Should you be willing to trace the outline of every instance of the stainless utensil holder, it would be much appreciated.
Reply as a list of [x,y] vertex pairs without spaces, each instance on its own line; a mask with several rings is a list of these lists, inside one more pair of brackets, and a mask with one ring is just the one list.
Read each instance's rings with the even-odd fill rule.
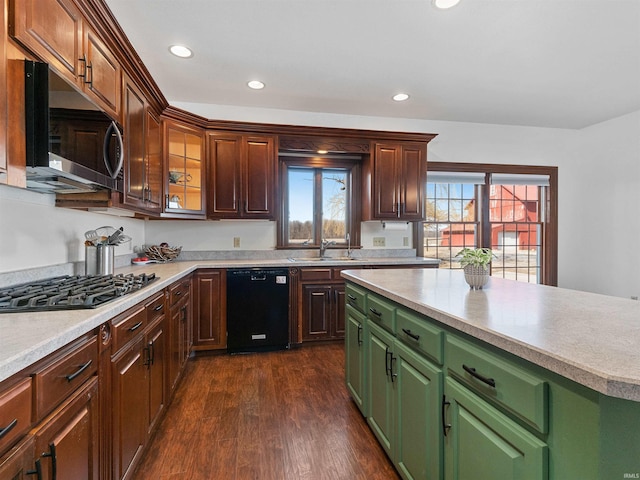
[[114,273],[115,255],[115,245],[99,245],[95,246],[85,246],[85,275],[111,275]]

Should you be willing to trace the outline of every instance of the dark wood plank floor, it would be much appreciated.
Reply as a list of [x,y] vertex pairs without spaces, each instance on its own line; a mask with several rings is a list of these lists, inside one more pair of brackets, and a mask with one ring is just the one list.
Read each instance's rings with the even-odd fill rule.
[[307,480],[398,479],[398,476],[355,405],[349,397],[344,382],[344,346],[337,344],[310,346],[287,351],[228,356],[200,356],[190,361],[175,398],[136,473],[133,480],[211,480],[215,479],[234,480]]

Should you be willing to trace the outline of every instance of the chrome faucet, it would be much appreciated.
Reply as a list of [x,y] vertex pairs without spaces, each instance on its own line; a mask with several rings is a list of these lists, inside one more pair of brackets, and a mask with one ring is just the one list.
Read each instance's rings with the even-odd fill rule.
[[347,233],[346,235],[346,239],[348,244],[347,251],[347,258],[351,258],[351,254],[350,237],[350,233]]
[[324,239],[323,239],[320,244],[319,250],[320,258],[323,258],[327,247],[330,245],[334,245],[337,243],[334,241],[328,241]]

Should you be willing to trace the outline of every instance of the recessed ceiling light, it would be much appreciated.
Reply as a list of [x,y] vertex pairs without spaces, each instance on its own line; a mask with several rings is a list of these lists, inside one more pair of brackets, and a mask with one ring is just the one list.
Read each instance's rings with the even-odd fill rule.
[[447,9],[452,7],[458,4],[460,0],[433,0],[433,4],[436,8],[443,9]]
[[173,45],[169,47],[169,49],[172,54],[181,58],[189,58],[193,56],[193,52],[188,47],[179,45]]
[[398,93],[392,97],[394,101],[400,102],[403,101],[407,100],[409,97],[409,95],[405,93]]
[[321,150],[317,150],[317,153],[322,155],[323,154],[327,154],[328,152],[328,150],[320,149]]
[[248,87],[252,89],[257,89],[255,90],[263,89],[265,86],[266,85],[262,82],[258,80],[252,80],[247,83]]

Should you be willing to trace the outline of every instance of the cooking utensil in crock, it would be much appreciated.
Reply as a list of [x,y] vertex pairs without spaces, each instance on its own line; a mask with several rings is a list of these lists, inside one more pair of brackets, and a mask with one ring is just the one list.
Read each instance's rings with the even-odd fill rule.
[[108,237],[106,242],[105,243],[109,245],[117,245],[119,237],[121,236],[123,231],[123,227],[120,227],[119,229],[114,232]]
[[89,230],[85,232],[85,239],[93,244],[98,240],[99,236],[96,230]]

